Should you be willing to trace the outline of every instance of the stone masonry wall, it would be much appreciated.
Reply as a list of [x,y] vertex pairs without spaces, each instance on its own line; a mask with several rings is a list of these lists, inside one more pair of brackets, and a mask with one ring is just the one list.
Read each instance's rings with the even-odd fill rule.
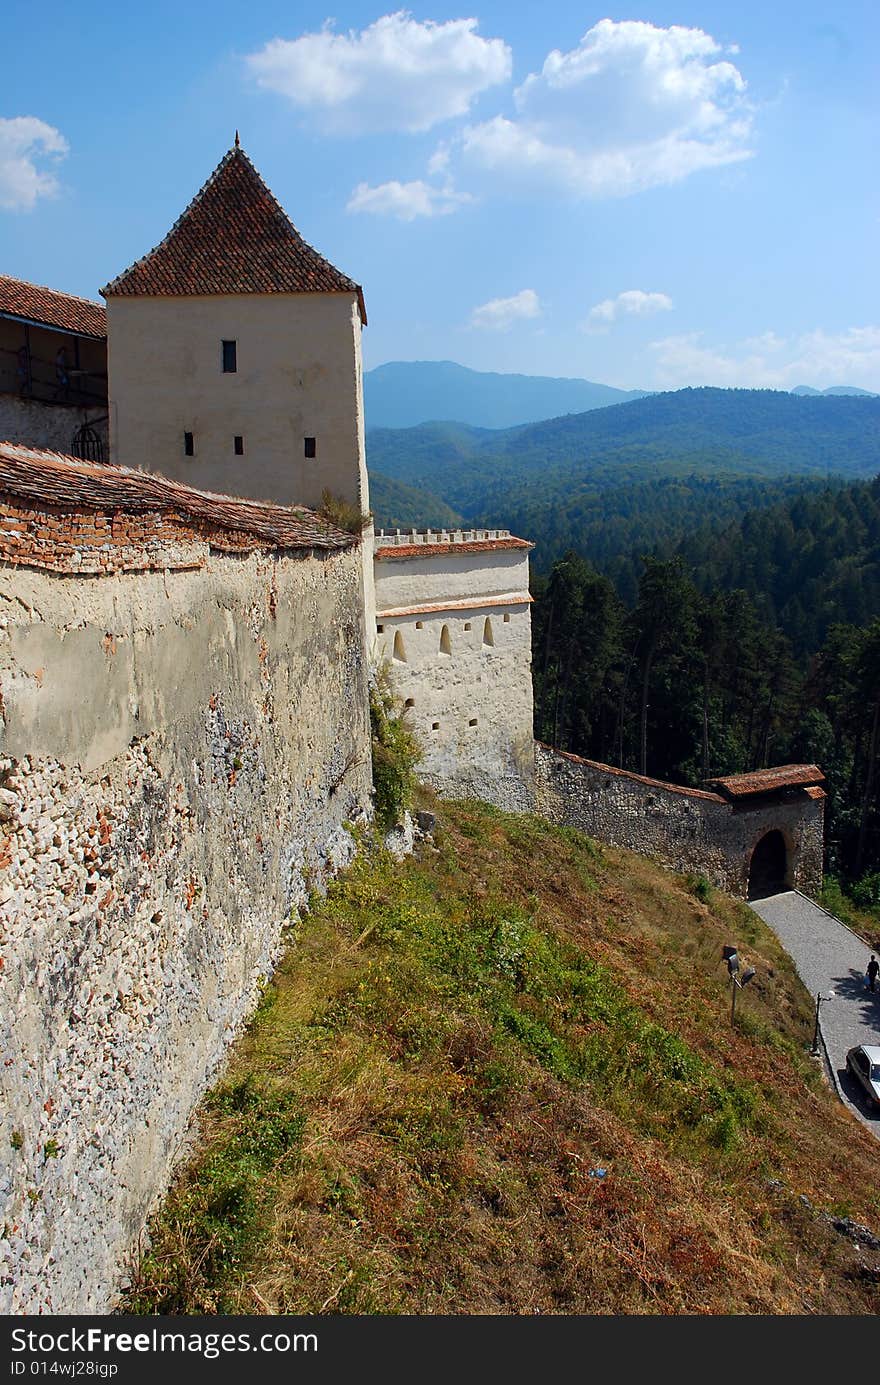
[[771,829],[779,829],[785,838],[792,874],[790,885],[812,895],[820,891],[822,879],[824,799],[801,792],[787,801],[736,809],[719,795],[663,784],[538,745],[536,749],[536,811],[553,822],[575,826],[599,840],[649,855],[675,871],[702,873],[716,886],[742,898],[747,895],[750,859],[757,842]]
[[0,440],[25,443],[34,447],[40,447],[66,454],[70,454],[74,433],[86,422],[94,429],[103,444],[105,458],[109,458],[108,415],[107,406],[86,409],[72,405],[47,403],[0,392]]
[[164,1190],[191,1114],[237,1029],[248,1017],[282,944],[285,926],[310,889],[351,856],[352,840],[345,825],[369,808],[370,774],[361,563],[357,547],[323,558],[288,553],[210,554],[201,569],[78,577],[0,566],[0,1074],[0,1313],[105,1312],[112,1304],[149,1212]]

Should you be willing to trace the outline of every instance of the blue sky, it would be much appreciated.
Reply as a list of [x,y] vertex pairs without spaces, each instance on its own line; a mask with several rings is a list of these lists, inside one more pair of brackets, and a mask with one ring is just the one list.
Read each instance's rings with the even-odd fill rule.
[[0,271],[96,298],[99,287],[159,240],[231,144],[237,126],[243,145],[306,239],[364,286],[370,323],[364,337],[367,367],[396,359],[452,359],[478,369],[579,376],[624,387],[673,388],[688,384],[772,386],[853,384],[880,391],[880,282],[877,275],[880,6],[873,0],[690,1],[615,10],[549,0],[541,6],[432,4],[403,11],[363,4],[192,3],[32,5],[6,0],[4,85],[0,110]]

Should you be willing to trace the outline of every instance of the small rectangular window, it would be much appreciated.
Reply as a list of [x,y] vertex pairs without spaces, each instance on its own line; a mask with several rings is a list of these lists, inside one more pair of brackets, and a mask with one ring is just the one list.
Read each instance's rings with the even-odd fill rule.
[[510,621],[510,617],[509,613],[505,613],[503,617],[503,623],[509,623]]
[[437,731],[435,730],[439,730],[440,724],[439,722],[433,722],[432,725],[432,730]]
[[184,449],[185,455],[190,457],[194,455],[194,437],[193,433],[189,431],[184,431]]
[[477,725],[477,720],[475,717],[474,719],[470,719],[468,723],[470,727],[473,727]]
[[244,453],[243,436],[239,435],[234,435],[234,454],[241,457]]
[[314,459],[316,456],[316,441],[315,437],[304,437],[304,456],[308,459]]
[[235,340],[222,340],[222,369],[224,373],[235,373],[237,370],[237,344]]
[[470,631],[472,627],[470,622],[466,622],[464,625],[464,631]]
[[384,628],[385,628],[383,624],[377,624],[377,633],[384,633]]
[[417,621],[415,627],[415,628],[419,630],[423,628],[423,622],[421,621]]

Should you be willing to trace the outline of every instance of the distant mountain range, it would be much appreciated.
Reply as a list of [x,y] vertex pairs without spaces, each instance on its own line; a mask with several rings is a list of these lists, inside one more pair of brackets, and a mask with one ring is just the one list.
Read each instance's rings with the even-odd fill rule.
[[792,389],[791,393],[796,395],[817,396],[850,396],[879,397],[873,392],[851,386],[841,386],[829,387],[823,390],[818,390],[810,386],[802,385]]
[[577,378],[562,378],[479,372],[449,361],[391,362],[364,373],[365,416],[368,427],[406,428],[430,421],[454,421],[478,427],[495,429],[506,428],[570,413],[580,413],[644,397],[645,391],[627,391]]
[[[370,429],[366,438],[376,523],[424,526],[449,524],[447,507],[470,522],[505,525],[538,543],[534,559],[540,571],[571,546],[610,571],[625,556],[621,589],[629,590],[640,552],[675,543],[699,524],[734,520],[749,509],[774,503],[784,494],[880,473],[880,396],[799,395],[782,391],[701,388],[651,395],[622,404],[503,430],[489,430],[460,423],[428,423],[408,429]],[[406,493],[388,497],[386,477],[409,488]]]

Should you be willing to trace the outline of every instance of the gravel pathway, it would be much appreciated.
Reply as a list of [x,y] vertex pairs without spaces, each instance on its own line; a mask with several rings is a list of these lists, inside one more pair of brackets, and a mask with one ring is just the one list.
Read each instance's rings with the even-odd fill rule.
[[880,1044],[880,989],[873,993],[865,985],[865,972],[870,950],[858,937],[833,916],[804,896],[794,891],[787,891],[764,899],[750,901],[752,909],[772,928],[793,959],[802,980],[815,999],[816,994],[833,997],[821,1005],[821,1027],[827,1053],[844,1099],[858,1117],[880,1138],[880,1115],[869,1108],[860,1088],[846,1069],[846,1051],[856,1044]]

